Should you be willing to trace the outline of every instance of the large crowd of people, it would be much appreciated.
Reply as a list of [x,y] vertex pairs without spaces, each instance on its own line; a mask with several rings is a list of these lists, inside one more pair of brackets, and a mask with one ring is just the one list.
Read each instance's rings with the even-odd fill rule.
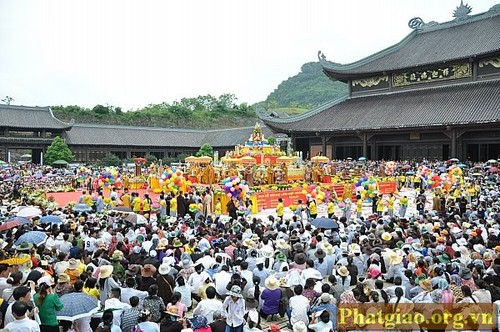
[[[310,196],[292,212],[280,202],[276,209],[264,215],[222,216],[220,206],[209,209],[203,207],[204,202],[210,202],[212,191],[160,195],[158,201],[122,190],[100,191],[93,195],[83,189],[79,203],[91,206],[87,211],[73,210],[71,206],[43,208],[26,223],[16,220],[16,215],[27,202],[24,188],[46,189],[75,181],[69,174],[55,172],[48,176],[25,166],[2,172],[1,192],[3,196],[3,222],[0,226],[0,309],[3,327],[10,331],[37,331],[48,332],[66,330],[81,332],[156,332],[183,331],[206,332],[274,331],[321,332],[338,330],[337,309],[340,304],[383,303],[443,303],[495,303],[500,300],[500,213],[498,201],[500,179],[496,172],[487,171],[493,166],[485,164],[469,165],[461,181],[444,191],[425,185],[425,179],[411,180],[406,173],[419,166],[406,167],[399,181],[399,195],[373,195],[360,206],[354,202],[341,210],[329,208],[328,202],[318,203]],[[58,312],[65,309],[64,295],[82,293],[96,302],[95,310],[71,320],[58,318]],[[339,228],[316,228],[314,218],[327,216],[336,220]],[[21,241],[34,232],[44,233],[40,241]],[[427,167],[438,172],[446,163],[429,163]],[[202,204],[197,215],[186,201]],[[367,163],[364,167],[378,169],[379,163]],[[8,226],[8,222],[17,222],[15,227]],[[97,203],[100,196],[104,204]]]

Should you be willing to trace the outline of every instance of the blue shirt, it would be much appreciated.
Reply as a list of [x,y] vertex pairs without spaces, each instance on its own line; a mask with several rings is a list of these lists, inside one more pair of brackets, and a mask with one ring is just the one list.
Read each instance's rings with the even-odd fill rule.
[[[337,315],[337,308],[335,305],[327,303],[327,304],[324,303],[317,306],[315,306],[311,308],[311,312],[317,312],[323,310],[327,310],[330,314],[330,321],[332,322],[334,331],[336,329]],[[320,318],[315,319],[318,321],[319,319]]]

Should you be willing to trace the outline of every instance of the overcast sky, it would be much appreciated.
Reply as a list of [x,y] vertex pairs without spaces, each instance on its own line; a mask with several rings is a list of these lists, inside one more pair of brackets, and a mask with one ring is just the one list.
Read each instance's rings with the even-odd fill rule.
[[[121,107],[125,110],[143,107],[151,103],[171,102],[182,98],[208,94],[217,95],[228,93],[236,94],[239,102],[254,103],[263,100],[284,80],[298,73],[302,64],[317,60],[317,51],[322,50],[328,60],[341,63],[353,62],[398,42],[411,31],[407,24],[412,17],[420,17],[426,22],[433,21],[442,22],[451,20],[453,11],[460,4],[459,0],[252,0],[154,0],[142,1],[72,0],[50,1],[0,0],[0,100],[8,95],[16,100],[11,103],[31,106],[66,105],[94,106],[98,104],[108,104]],[[472,8],[472,15],[486,11],[500,0],[465,0]]]

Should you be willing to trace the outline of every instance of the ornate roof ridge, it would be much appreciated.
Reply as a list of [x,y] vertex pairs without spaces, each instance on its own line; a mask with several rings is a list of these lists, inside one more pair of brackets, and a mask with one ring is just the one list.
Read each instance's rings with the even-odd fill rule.
[[433,21],[424,24],[423,20],[417,17],[411,19],[408,24],[413,30],[399,42],[366,57],[350,63],[344,64],[322,61],[321,63],[325,72],[334,71],[339,72],[351,70],[367,64],[396,51],[400,49],[416,35],[446,29],[479,21],[500,15],[500,3],[491,7],[488,11],[469,16],[462,18],[456,18],[452,20],[440,23]]
[[311,117],[347,100],[358,100],[367,98],[369,99],[378,96],[385,96],[407,94],[424,91],[428,91],[454,88],[467,85],[494,84],[499,84],[500,79],[494,79],[490,80],[473,81],[457,83],[451,85],[424,86],[417,88],[386,92],[376,95],[363,95],[351,97],[342,97],[324,104],[310,111],[288,118],[271,118],[263,109],[259,109],[257,115],[266,123],[277,123],[281,124],[286,123],[292,123]]
[[239,130],[255,128],[253,126],[239,127],[232,128],[212,129],[205,130],[201,129],[183,128],[156,127],[142,126],[120,125],[106,124],[84,123],[75,123],[73,127],[83,127],[87,128],[89,127],[98,128],[121,129],[127,129],[144,130],[157,131],[180,132],[203,133],[218,132],[222,131],[235,130]]
[[67,129],[68,129],[72,127],[74,123],[73,121],[68,123],[61,120],[54,116],[53,112],[49,106],[30,106],[18,105],[4,104],[0,104],[0,108],[7,109],[18,110],[34,112],[44,112],[48,113],[52,120],[66,127],[63,127]]
[[285,118],[274,118],[270,116],[263,108],[258,108],[256,112],[258,117],[262,120],[266,122],[283,123],[291,123],[299,121],[308,118],[342,102],[348,99],[348,95],[329,101],[301,114],[296,115]]

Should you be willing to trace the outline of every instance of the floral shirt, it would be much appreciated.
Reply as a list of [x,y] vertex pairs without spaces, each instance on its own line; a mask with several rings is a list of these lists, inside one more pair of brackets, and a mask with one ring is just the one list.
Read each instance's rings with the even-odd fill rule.
[[151,321],[155,322],[159,322],[161,320],[162,316],[162,312],[164,312],[166,308],[162,298],[157,296],[148,296],[144,299],[143,306],[144,309],[148,309],[151,313]]

